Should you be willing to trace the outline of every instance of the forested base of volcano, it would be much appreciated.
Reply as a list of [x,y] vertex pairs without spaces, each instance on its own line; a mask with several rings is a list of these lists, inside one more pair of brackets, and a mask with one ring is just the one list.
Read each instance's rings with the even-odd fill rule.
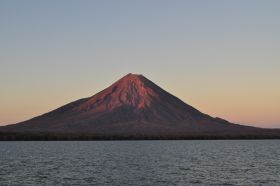
[[149,135],[133,134],[135,135],[104,135],[100,134],[82,133],[48,133],[44,132],[36,133],[30,133],[8,132],[0,132],[0,141],[83,141],[118,140],[215,140],[238,139],[280,139],[280,134],[249,134],[245,135],[245,134],[240,135],[236,134],[227,134],[213,135],[204,133],[189,135]]

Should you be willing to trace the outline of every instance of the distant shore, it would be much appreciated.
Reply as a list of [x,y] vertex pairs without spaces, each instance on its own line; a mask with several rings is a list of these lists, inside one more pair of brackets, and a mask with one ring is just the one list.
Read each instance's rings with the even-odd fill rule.
[[0,132],[0,141],[97,141],[129,140],[230,140],[235,140],[242,139],[247,140],[262,139],[280,139],[280,135],[269,134],[257,135],[250,134],[246,135],[233,135],[229,134],[223,135],[197,134],[199,135],[167,135],[163,136],[159,135],[142,135],[138,134],[132,135],[103,135],[99,134],[81,133],[74,134],[74,133],[68,134],[70,133],[47,133],[43,132],[35,133],[29,133],[7,132]]

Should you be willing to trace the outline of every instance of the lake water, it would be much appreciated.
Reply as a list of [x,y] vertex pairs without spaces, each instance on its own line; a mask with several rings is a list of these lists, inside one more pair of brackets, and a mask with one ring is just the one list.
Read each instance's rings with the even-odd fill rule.
[[116,185],[198,185],[280,185],[280,140],[214,140],[212,141],[89,141],[31,142],[0,142],[0,185]]

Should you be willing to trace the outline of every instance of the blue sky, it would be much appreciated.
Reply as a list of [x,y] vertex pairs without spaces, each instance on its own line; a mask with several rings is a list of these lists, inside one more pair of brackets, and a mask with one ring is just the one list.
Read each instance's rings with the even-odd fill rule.
[[173,94],[202,111],[214,116],[219,116],[234,122],[267,127],[280,127],[280,89],[279,85],[280,75],[280,23],[280,1],[235,0],[231,1],[216,0],[210,1],[195,0],[191,1],[156,1],[112,0],[96,1],[60,0],[56,1],[18,0],[1,0],[0,5],[0,84],[1,88],[0,101],[0,125],[17,122],[46,112],[71,101],[94,94],[129,72],[142,74]]

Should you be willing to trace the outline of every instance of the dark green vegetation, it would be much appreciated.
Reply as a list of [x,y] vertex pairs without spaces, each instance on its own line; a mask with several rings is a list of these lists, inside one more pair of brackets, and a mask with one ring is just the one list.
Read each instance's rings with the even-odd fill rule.
[[170,136],[166,135],[159,136],[153,135],[110,135],[112,136],[106,135],[95,134],[83,133],[48,133],[44,132],[32,133],[27,133],[5,132],[0,132],[0,141],[73,141],[78,140],[76,141],[107,140],[213,140],[236,139],[280,139],[280,135],[274,134],[266,134],[256,135],[252,134],[248,135],[216,135],[206,134],[186,135],[187,136],[180,135],[177,136],[171,135]]

